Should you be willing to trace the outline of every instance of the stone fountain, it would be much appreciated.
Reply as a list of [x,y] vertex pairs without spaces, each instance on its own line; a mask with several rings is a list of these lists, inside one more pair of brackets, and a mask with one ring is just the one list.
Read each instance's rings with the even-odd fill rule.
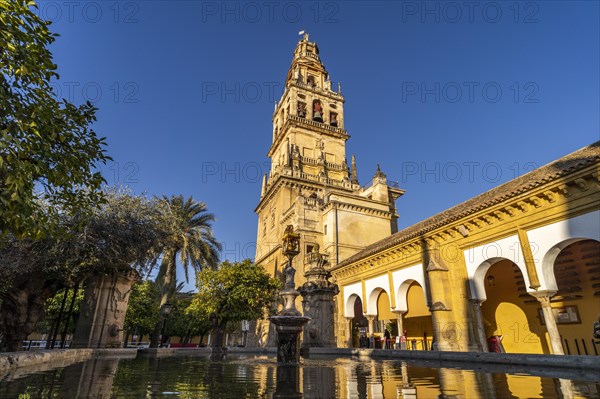
[[313,250],[306,256],[305,267],[305,283],[297,289],[302,296],[303,314],[311,319],[304,328],[303,342],[301,351],[303,355],[308,352],[308,348],[313,347],[336,347],[336,340],[334,328],[335,321],[334,314],[334,304],[333,297],[339,293],[339,287],[334,283],[330,282],[331,274],[325,267],[328,263],[328,256],[319,252],[319,245],[314,243]]
[[283,236],[283,255],[287,257],[288,261],[283,270],[285,277],[285,284],[283,289],[280,294],[284,300],[284,308],[275,316],[269,317],[270,321],[276,325],[277,337],[277,361],[281,363],[292,364],[298,364],[300,355],[300,343],[299,338],[304,326],[311,318],[305,317],[296,309],[295,301],[299,293],[295,288],[295,270],[293,266],[293,259],[300,251],[300,235],[293,232],[293,226],[288,225]]

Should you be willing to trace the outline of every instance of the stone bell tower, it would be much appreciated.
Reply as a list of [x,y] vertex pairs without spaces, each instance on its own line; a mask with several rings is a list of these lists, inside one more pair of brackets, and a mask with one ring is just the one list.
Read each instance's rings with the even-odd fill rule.
[[[344,121],[344,97],[339,83],[333,87],[331,79],[320,58],[318,45],[305,34],[296,47],[286,79],[284,93],[275,106],[273,120],[272,144],[268,152],[271,163],[270,173],[264,176],[260,200],[255,210],[258,216],[257,248],[255,262],[263,265],[268,272],[279,276],[286,262],[281,250],[281,238],[287,225],[291,225],[300,235],[300,254],[295,258],[296,284],[301,286],[305,281],[305,273],[311,267],[307,257],[316,246],[328,260],[325,268],[338,263],[372,243],[388,236],[397,230],[397,213],[394,201],[404,193],[396,184],[389,183],[384,173],[378,169],[370,183],[363,187],[358,182],[355,156],[348,167],[345,144],[349,138]],[[274,345],[266,322],[257,324],[255,345]]]

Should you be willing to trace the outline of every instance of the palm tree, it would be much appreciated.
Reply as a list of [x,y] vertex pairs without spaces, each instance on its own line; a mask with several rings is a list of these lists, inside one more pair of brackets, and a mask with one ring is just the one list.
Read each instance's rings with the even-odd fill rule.
[[[212,233],[212,223],[215,219],[214,215],[207,212],[206,203],[195,201],[191,196],[185,201],[182,195],[169,197],[165,196],[158,201],[165,214],[165,224],[169,232],[168,238],[164,242],[161,265],[156,279],[163,282],[160,305],[162,310],[163,305],[175,299],[177,277],[176,273],[178,257],[184,268],[186,282],[189,282],[189,266],[193,268],[194,272],[198,272],[205,267],[217,267],[221,246],[216,240]],[[158,334],[162,323],[162,319],[157,325],[151,340],[151,347],[158,347]]]
[[163,196],[160,202],[164,208],[167,222],[170,233],[164,245],[162,260],[157,279],[163,279],[165,288],[161,297],[161,306],[173,298],[176,291],[176,269],[178,256],[180,261],[184,268],[186,282],[189,282],[189,270],[190,264],[195,273],[201,271],[203,267],[215,267],[218,263],[221,246],[213,236],[211,223],[215,220],[214,215],[207,212],[206,204],[195,200],[191,197],[184,201],[183,195],[169,197]]

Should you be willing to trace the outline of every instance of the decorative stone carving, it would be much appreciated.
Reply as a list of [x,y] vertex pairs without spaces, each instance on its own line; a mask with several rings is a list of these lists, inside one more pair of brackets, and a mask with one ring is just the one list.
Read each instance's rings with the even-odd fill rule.
[[428,265],[426,269],[427,272],[438,271],[443,271],[447,272],[449,270],[448,269],[443,263],[439,261],[435,261],[434,259],[430,259]]
[[433,303],[430,308],[431,311],[446,311],[450,310],[443,302],[439,301]]
[[318,244],[313,247],[313,251],[307,255],[304,274],[306,281],[298,290],[303,298],[303,314],[311,319],[304,328],[303,347],[335,347],[334,314],[334,304],[333,297],[340,292],[337,285],[329,281],[331,274],[325,268],[327,261],[326,255],[319,253],[319,246]]

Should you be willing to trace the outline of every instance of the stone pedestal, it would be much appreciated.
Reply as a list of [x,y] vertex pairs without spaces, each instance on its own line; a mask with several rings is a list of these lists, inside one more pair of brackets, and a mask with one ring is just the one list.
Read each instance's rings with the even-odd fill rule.
[[271,322],[276,325],[277,337],[277,362],[284,363],[295,364],[299,362],[300,358],[300,335],[305,324],[310,320],[308,317],[298,316],[274,316],[270,318]]
[[91,277],[86,284],[84,299],[72,343],[72,348],[117,348],[122,347],[123,339],[123,326],[132,284],[139,278],[138,274],[134,271],[120,274],[104,274]]
[[286,278],[284,288],[280,294],[283,298],[285,302],[283,310],[280,311],[277,316],[270,317],[269,320],[276,326],[277,338],[277,359],[279,363],[296,364],[300,361],[300,344],[299,340],[303,327],[311,318],[302,316],[295,306],[295,301],[299,293],[295,289],[294,277],[296,272],[293,266],[293,259],[299,252],[299,244],[300,236],[293,232],[293,227],[288,224],[283,237],[283,254],[288,258],[288,262],[283,271]]
[[333,297],[339,293],[338,285],[331,283],[328,279],[332,276],[324,267],[326,260],[325,256],[316,252],[312,252],[307,257],[308,263],[304,275],[307,281],[299,288],[299,292],[303,299],[302,303],[304,316],[311,318],[304,328],[302,348],[317,347],[335,347],[336,343],[334,327],[335,322],[334,315],[334,304]]

